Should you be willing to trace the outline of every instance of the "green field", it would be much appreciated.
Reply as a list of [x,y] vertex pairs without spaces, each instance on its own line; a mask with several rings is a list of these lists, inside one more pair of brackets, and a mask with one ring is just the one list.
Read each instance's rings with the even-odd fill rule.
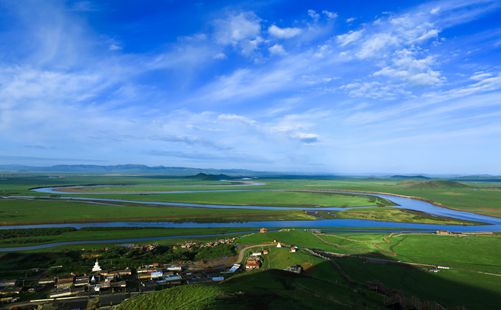
[[107,221],[197,221],[201,222],[214,221],[223,221],[266,220],[292,220],[315,219],[301,211],[273,211],[251,210],[221,209],[188,208],[182,207],[152,206],[124,204],[98,204],[70,201],[36,199],[32,200],[16,199],[0,199],[0,225],[14,225],[48,223],[100,222]]
[[406,195],[418,197],[429,200],[449,208],[493,216],[501,217],[501,184],[490,182],[478,183],[480,182],[463,182],[464,186],[457,186],[457,182],[425,181],[414,182],[402,181],[357,179],[347,180],[289,180],[284,182],[277,180],[275,186],[285,186],[286,183],[290,188],[327,189],[346,190],[376,192]]
[[313,277],[297,275],[278,270],[271,270],[263,272],[255,273],[235,277],[221,285],[193,285],[177,287],[154,293],[142,295],[127,301],[120,305],[117,309],[249,309],[352,309],[366,307],[373,309],[383,309],[380,297],[368,292],[362,299],[348,288],[334,283]]
[[[37,229],[7,230],[0,230],[0,248],[25,246],[41,244],[75,241],[104,240],[117,239],[144,238],[158,238],[170,236],[204,235],[234,233],[254,231],[257,229],[249,228],[178,228],[174,229],[170,228],[96,228],[89,227],[78,230],[69,228]],[[166,239],[155,242],[168,243],[170,239]],[[44,249],[40,251],[54,251],[54,249]],[[109,245],[103,245],[99,247],[105,247]],[[68,247],[64,245],[63,249]],[[61,247],[55,250],[61,250]],[[154,241],[144,241],[147,242],[154,242]]]
[[457,220],[450,218],[435,216],[420,212],[389,207],[379,207],[375,208],[352,209],[344,211],[336,212],[336,218],[357,219],[363,219],[381,221],[405,222],[414,223],[439,224],[464,225],[479,225],[479,223]]
[[[47,200],[0,199],[0,225],[49,223],[115,221],[197,221],[202,222],[213,221],[282,220],[311,220],[317,218],[350,218],[405,222],[464,224],[469,223],[454,220],[434,217],[425,214],[387,207],[388,202],[370,197],[327,193],[297,192],[307,190],[352,190],[385,192],[417,196],[435,201],[448,207],[498,216],[501,209],[501,191],[494,182],[487,185],[477,182],[465,183],[434,181],[411,182],[405,181],[354,179],[339,180],[291,179],[266,179],[257,181],[266,184],[261,186],[232,187],[229,182],[191,178],[131,176],[87,176],[65,175],[59,177],[36,175],[11,175],[0,177],[0,195],[21,195],[46,196],[46,194],[32,192],[29,188],[48,186],[81,186],[73,190],[84,191],[79,196],[106,198],[118,198],[130,200],[161,201],[212,204],[287,206],[293,207],[304,206],[314,207],[331,206],[343,207],[354,206],[374,206],[369,208],[336,212],[328,212],[321,211],[317,214],[310,212],[297,211],[209,209],[156,206],[149,206],[131,203],[86,203],[73,201]],[[236,189],[244,191],[232,192],[215,192],[160,194],[154,191],[191,190],[195,189]],[[109,184],[114,186],[86,186],[94,184]],[[96,195],[89,194],[97,190],[106,194]]]
[[[103,196],[109,198],[157,201],[180,202],[207,204],[246,205],[280,206],[295,207],[295,206],[308,207],[339,207],[362,206],[375,206],[378,204],[385,204],[385,200],[364,196],[360,196],[340,194],[326,193],[291,192],[288,191],[242,191],[238,192],[213,192],[170,194],[126,195],[109,195]],[[88,195],[86,197],[93,197]]]
[[[468,309],[495,309],[501,296],[501,288],[499,284],[501,273],[501,235],[453,237],[427,234],[329,233],[316,234],[301,230],[286,230],[262,234],[254,234],[239,238],[238,242],[245,246],[267,243],[276,240],[284,244],[299,245],[299,252],[289,253],[288,249],[265,246],[253,249],[248,252],[269,248],[269,254],[264,256],[263,268],[259,271],[245,272],[218,285],[183,286],[133,298],[121,305],[119,309],[173,309],[184,306],[195,309],[228,309],[240,304],[244,309],[269,305],[269,309],[280,309],[284,307],[295,309],[342,308],[359,308],[363,305],[372,309],[384,308],[383,297],[367,289],[368,283],[377,283],[386,290],[410,300],[417,298],[422,302],[437,303],[446,307],[464,306]],[[318,249],[347,255],[335,258],[330,262],[311,255],[303,248]],[[286,273],[279,270],[295,264],[301,264],[306,271],[301,275]],[[437,273],[428,272],[428,265],[441,265],[451,268]],[[425,265],[410,265],[412,263]]]

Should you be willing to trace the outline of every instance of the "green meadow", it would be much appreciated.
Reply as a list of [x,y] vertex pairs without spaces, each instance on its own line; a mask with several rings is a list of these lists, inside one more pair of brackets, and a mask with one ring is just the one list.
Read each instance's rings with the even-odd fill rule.
[[[237,234],[256,231],[256,228],[178,228],[174,229],[170,228],[115,228],[88,227],[77,230],[70,228],[51,228],[4,230],[0,230],[0,248],[27,246],[41,244],[55,243],[73,241],[94,241],[101,240],[139,238],[158,238],[174,236],[185,236],[229,234]],[[62,247],[45,249],[41,250],[55,252],[68,247],[64,246]],[[166,241],[168,244],[170,239],[165,239],[160,242]],[[96,247],[106,247],[110,245],[102,245]],[[152,241],[143,241],[147,243]],[[181,237],[175,239],[182,239]]]
[[[337,212],[320,211],[316,214],[299,211],[209,209],[145,205],[130,203],[111,203],[34,199],[0,199],[0,225],[78,222],[123,221],[216,221],[281,220],[311,220],[317,218],[351,218],[384,221],[455,224],[472,224],[451,219],[435,217],[421,213],[389,207],[390,203],[382,199],[359,195],[332,193],[306,192],[317,190],[344,190],[391,193],[414,196],[432,201],[446,207],[495,216],[501,215],[501,191],[498,183],[434,181],[403,181],[368,179],[264,179],[256,181],[264,184],[260,186],[233,186],[234,181],[202,180],[195,178],[133,176],[88,176],[66,175],[55,176],[33,175],[5,175],[0,177],[0,195],[7,196],[15,195],[48,196],[47,194],[30,191],[31,188],[50,186],[65,186],[64,190],[70,190],[79,196],[133,200],[213,204],[287,206],[292,207],[323,207],[328,206],[345,207],[368,206],[373,208],[354,209]],[[229,189],[240,191],[160,194],[159,191],[207,190]],[[60,199],[71,194],[49,195]]]
[[[293,229],[263,234],[256,233],[237,238],[242,247],[269,243],[275,240],[287,245],[296,245],[300,249],[295,253],[290,253],[288,249],[265,245],[251,249],[248,253],[268,248],[269,254],[265,256],[261,270],[242,273],[220,284],[210,284],[178,287],[136,297],[122,304],[119,309],[174,309],[185,306],[196,309],[227,309],[240,303],[243,308],[262,307],[271,303],[270,309],[288,307],[295,309],[336,308],[344,309],[357,308],[384,309],[384,297],[366,288],[376,283],[385,290],[409,300],[430,304],[437,303],[447,308],[464,306],[468,309],[495,309],[501,295],[499,280],[501,273],[501,261],[498,256],[501,251],[501,235],[440,236],[429,234],[336,233],[331,232],[319,233]],[[311,255],[304,248],[315,249],[346,255],[326,260]],[[281,270],[297,263],[305,269],[302,275],[288,273]],[[428,271],[436,265],[449,267],[436,273]],[[189,295],[198,296],[192,299]]]
[[[389,203],[382,199],[377,199],[366,196],[329,193],[317,193],[282,191],[238,191],[236,192],[210,192],[188,193],[133,195],[99,195],[105,197],[110,198],[140,200],[207,204],[246,205],[276,206],[299,207],[347,207],[384,205]],[[88,194],[87,197],[93,197]]]
[[126,204],[112,204],[56,200],[35,199],[31,200],[21,199],[0,199],[0,225],[10,225],[54,223],[96,222],[111,221],[197,221],[201,222],[214,221],[227,221],[272,220],[292,220],[315,219],[301,211],[285,211],[218,209],[193,208],[162,206],[153,206]]
[[[447,308],[464,306],[468,309],[495,309],[501,294],[501,239],[501,235],[441,236],[415,233],[411,234],[366,232],[355,233],[327,227],[319,233],[297,229],[287,229],[265,233],[249,233],[247,228],[179,229],[147,228],[136,229],[116,228],[111,229],[93,228],[78,230],[64,228],[60,229],[5,230],[0,232],[0,247],[6,248],[58,242],[199,235],[235,232],[237,250],[249,246],[267,244],[276,240],[286,245],[297,245],[300,251],[291,254],[287,248],[262,245],[270,251],[264,258],[263,268],[257,271],[239,273],[220,284],[187,285],[135,297],[120,305],[120,309],[175,309],[181,307],[193,309],[275,308],[306,309],[330,308],[341,309],[385,309],[389,299],[369,288],[377,284],[380,289],[405,299],[430,304],[438,303]],[[501,191],[498,183],[433,181],[412,181],[365,179],[263,179],[260,186],[235,186],[227,182],[189,178],[130,176],[75,176],[10,175],[0,177],[0,225],[113,221],[186,221],[209,222],[330,219],[335,218],[353,218],[383,221],[454,224],[465,225],[470,223],[392,207],[387,201],[366,196],[313,191],[341,190],[390,193],[418,197],[451,208],[495,216],[501,216]],[[89,257],[81,267],[81,253],[101,253],[104,248],[125,251],[115,244],[80,244],[15,253],[0,253],[1,273],[15,275],[14,266],[23,266],[28,269],[38,262],[62,263],[71,268],[85,268],[93,262]],[[210,209],[138,204],[135,200],[215,204],[319,207],[318,211],[306,212],[299,210],[277,211],[273,210]],[[50,195],[32,192],[31,188],[47,186],[77,186],[64,189],[74,194]],[[212,240],[220,237],[178,238],[138,242],[155,243],[165,247],[188,240]],[[66,196],[131,199],[131,203],[65,200]],[[121,267],[138,259],[102,258],[104,263]],[[207,190],[230,189],[240,191],[161,194],[163,191]],[[312,255],[307,249],[337,254],[328,261]],[[297,263],[306,270],[300,276],[282,270]],[[325,211],[320,208],[326,206],[347,207],[341,211]],[[438,265],[450,267],[435,273],[429,271]],[[34,199],[9,198],[15,195],[38,196]],[[140,259],[154,259],[148,256]],[[356,206],[367,207],[349,209]]]
[[464,182],[434,181],[402,181],[370,179],[347,179],[345,180],[288,180],[284,182],[279,180],[276,181],[275,186],[287,186],[291,188],[335,190],[346,190],[376,192],[413,196],[429,200],[449,208],[482,214],[493,216],[501,217],[501,184],[493,182]]

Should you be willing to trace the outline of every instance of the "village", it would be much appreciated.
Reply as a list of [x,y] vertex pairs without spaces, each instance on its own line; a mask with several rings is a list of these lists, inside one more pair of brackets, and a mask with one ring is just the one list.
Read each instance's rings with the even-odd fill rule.
[[[261,244],[239,245],[235,237],[204,242],[186,241],[168,246],[174,251],[193,251],[197,253],[204,251],[213,251],[222,247],[229,247],[234,249],[230,256],[213,260],[205,261],[201,264],[199,260],[193,261],[152,261],[148,263],[117,268],[103,264],[99,259],[104,253],[87,252],[83,257],[95,259],[93,265],[88,265],[86,272],[57,272],[65,266],[52,266],[48,269],[56,270],[55,275],[49,276],[42,272],[39,276],[5,280],[0,280],[0,305],[14,306],[18,309],[31,309],[38,305],[52,304],[59,308],[80,309],[87,309],[89,304],[95,303],[96,307],[106,309],[134,296],[176,286],[206,283],[220,283],[241,272],[252,272],[270,268],[271,253],[275,251],[284,257],[301,252],[329,261],[334,257],[348,257],[353,255],[307,248],[303,248],[277,240],[269,241]],[[449,269],[451,267],[399,261],[361,255],[354,255],[368,263],[377,264],[395,264],[418,267],[433,273]],[[156,253],[161,246],[154,244],[125,244],[121,246],[136,253]],[[297,274],[303,273],[304,268],[298,259],[291,259],[296,263],[286,267],[280,267],[285,271]],[[268,234],[268,228],[259,228],[259,234]],[[322,231],[314,229],[309,231],[318,234]],[[438,231],[437,234],[444,234],[447,232]],[[106,248],[105,253],[114,249]],[[283,229],[279,231],[290,231],[290,229]],[[160,258],[153,254],[151,258]],[[382,290],[378,286],[375,290]]]
[[[236,262],[230,266],[226,265],[202,267],[191,264],[180,264],[153,262],[138,266],[131,266],[121,269],[109,269],[96,258],[93,266],[86,273],[71,272],[54,276],[44,276],[6,280],[0,280],[0,304],[33,305],[50,303],[61,304],[71,304],[72,309],[85,309],[77,305],[85,305],[89,300],[99,297],[101,305],[115,305],[132,296],[175,286],[204,283],[221,282],[239,272],[251,272],[261,268],[272,247],[285,248],[292,254],[297,252],[299,247],[274,240],[273,242],[259,247],[263,248],[258,251],[252,251],[247,248],[242,248]],[[172,246],[173,248],[188,249],[212,248],[222,245],[233,245],[235,238],[229,238],[201,243],[187,241]],[[152,251],[157,247],[153,243],[143,245],[123,245],[141,251]],[[304,270],[300,265],[293,265],[284,270],[299,274]],[[260,228],[259,233],[265,233],[269,231],[265,228]],[[53,266],[52,269],[59,269],[64,266]]]

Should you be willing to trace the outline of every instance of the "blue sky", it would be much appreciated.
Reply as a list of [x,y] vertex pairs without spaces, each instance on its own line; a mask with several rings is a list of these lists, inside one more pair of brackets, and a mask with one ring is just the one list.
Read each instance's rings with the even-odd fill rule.
[[144,1],[0,1],[0,164],[48,165],[57,164],[113,164],[136,163],[152,165],[253,169],[279,171],[349,173],[501,174],[501,0],[410,1],[150,1],[147,6]]

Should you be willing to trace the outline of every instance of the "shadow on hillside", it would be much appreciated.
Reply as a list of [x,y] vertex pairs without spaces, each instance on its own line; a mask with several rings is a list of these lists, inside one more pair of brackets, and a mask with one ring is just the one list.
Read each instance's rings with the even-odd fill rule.
[[[211,309],[335,309],[343,308],[355,309],[445,309],[440,306],[450,309],[499,309],[500,294],[474,285],[468,285],[451,280],[446,277],[453,274],[454,270],[442,270],[437,273],[429,272],[433,267],[419,267],[398,263],[394,258],[377,253],[367,253],[349,257],[335,257],[319,250],[318,253],[329,258],[299,274],[278,270],[243,272],[224,282],[220,286],[225,293],[217,297],[215,305]],[[43,260],[53,259],[62,253],[43,253],[23,254],[18,253],[4,255],[4,259],[9,258],[9,263],[19,267]],[[471,272],[471,282],[475,281],[477,275]]]
[[[441,270],[436,273],[431,271],[434,267],[414,266],[400,263],[393,258],[376,253],[367,253],[356,256],[346,257],[335,257],[313,266],[300,275],[280,270],[270,270],[259,272],[246,272],[222,284],[233,292],[225,301],[221,299],[221,305],[234,305],[238,296],[238,302],[248,308],[269,309],[324,309],[340,307],[370,309],[384,308],[393,309],[498,309],[501,295],[495,292],[472,285],[460,283],[446,278],[455,270]],[[476,275],[472,273],[471,281],[475,281]]]
[[[330,260],[314,266],[305,272],[306,276],[318,277],[318,274],[325,273],[325,264],[329,264],[341,276],[343,285],[361,293],[369,291],[379,294],[385,307],[395,309],[498,309],[500,305],[501,294],[473,285],[467,285],[446,278],[454,273],[454,269],[448,270],[438,269],[433,266],[415,266],[397,262],[395,258],[386,256],[379,253],[367,253],[354,256],[339,257],[329,256]],[[475,281],[476,275],[472,271],[471,282]]]

